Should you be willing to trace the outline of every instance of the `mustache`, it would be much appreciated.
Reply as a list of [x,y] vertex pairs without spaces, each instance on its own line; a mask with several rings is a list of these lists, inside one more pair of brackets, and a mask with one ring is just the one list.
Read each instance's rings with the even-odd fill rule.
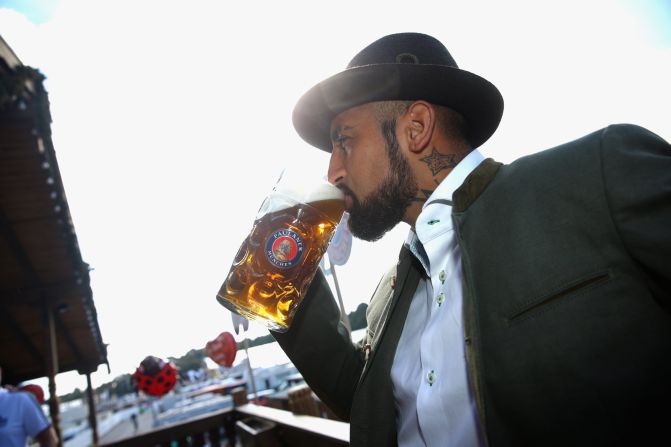
[[344,184],[340,184],[336,185],[343,193],[348,195],[352,197],[355,200],[353,201],[357,201],[357,198],[353,191],[346,185]]

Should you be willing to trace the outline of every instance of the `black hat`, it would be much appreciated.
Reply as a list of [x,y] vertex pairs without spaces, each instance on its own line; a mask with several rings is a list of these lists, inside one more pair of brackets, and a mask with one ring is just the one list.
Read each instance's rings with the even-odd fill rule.
[[409,100],[424,100],[434,104],[448,107],[463,115],[467,125],[467,136],[473,148],[480,146],[494,133],[501,119],[503,108],[503,99],[497,88],[484,78],[460,69],[444,45],[433,37],[418,33],[400,33],[386,36],[367,46],[352,59],[345,70],[321,82],[306,92],[299,100],[293,111],[293,124],[299,135],[308,143],[327,152],[331,152],[330,123],[337,114],[355,106],[374,101]]

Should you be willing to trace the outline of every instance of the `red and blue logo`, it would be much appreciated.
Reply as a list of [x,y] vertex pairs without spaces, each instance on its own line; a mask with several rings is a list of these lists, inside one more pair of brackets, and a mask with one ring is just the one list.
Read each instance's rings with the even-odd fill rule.
[[304,243],[302,238],[294,231],[290,229],[283,229],[273,232],[266,242],[265,247],[266,258],[275,266],[284,269],[293,267],[299,262],[303,255]]

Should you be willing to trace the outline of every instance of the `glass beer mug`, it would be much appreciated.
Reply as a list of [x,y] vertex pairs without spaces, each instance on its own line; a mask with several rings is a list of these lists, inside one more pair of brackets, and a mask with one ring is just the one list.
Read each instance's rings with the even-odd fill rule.
[[251,320],[259,322],[274,331],[285,332],[291,324],[293,317],[313,278],[344,211],[343,192],[325,180],[311,181],[309,175],[284,171],[272,191],[265,199],[258,212],[250,232],[239,248],[228,274],[217,295],[217,300],[226,308]]

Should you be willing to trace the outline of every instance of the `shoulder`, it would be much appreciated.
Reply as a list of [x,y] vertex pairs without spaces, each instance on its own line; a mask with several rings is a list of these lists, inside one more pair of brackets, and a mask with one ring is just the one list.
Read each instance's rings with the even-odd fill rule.
[[560,145],[552,149],[556,149],[586,146],[597,144],[601,145],[606,144],[629,143],[642,140],[653,140],[664,141],[662,138],[650,130],[638,125],[625,123],[613,124],[597,130],[578,138]]
[[41,409],[35,397],[31,392],[19,390],[11,392],[15,399],[19,400],[22,405],[32,410],[36,410],[41,412]]
[[40,435],[51,426],[51,424],[42,410],[34,395],[30,392],[26,391],[16,391],[12,393],[17,402],[16,408],[19,409],[26,431],[32,438],[34,438]]
[[583,151],[590,149],[599,150],[608,149],[614,147],[618,147],[634,149],[642,145],[660,143],[668,145],[660,136],[649,130],[641,126],[633,124],[613,124],[573,140],[534,155],[541,157],[551,155],[555,153],[560,154],[574,150]]
[[661,155],[669,155],[670,148],[668,142],[654,132],[640,126],[629,124],[620,124],[618,125],[612,125],[602,130],[601,139],[601,149],[604,155],[621,155],[625,156],[646,153],[657,153]]
[[599,160],[603,157],[617,157],[623,155],[635,155],[647,151],[668,151],[668,143],[662,138],[646,128],[633,124],[612,124],[575,139],[558,145],[520,158],[502,167],[501,174],[518,174],[530,171],[543,176],[544,168],[548,166],[581,169],[581,164]]
[[41,412],[38,402],[32,394],[26,391],[14,390],[3,390],[0,394],[0,406],[10,407],[14,409],[13,411],[17,411],[24,415],[27,412]]
[[638,125],[625,123],[623,124],[613,124],[606,127],[601,130],[602,138],[642,138],[661,139],[661,137],[648,129]]

